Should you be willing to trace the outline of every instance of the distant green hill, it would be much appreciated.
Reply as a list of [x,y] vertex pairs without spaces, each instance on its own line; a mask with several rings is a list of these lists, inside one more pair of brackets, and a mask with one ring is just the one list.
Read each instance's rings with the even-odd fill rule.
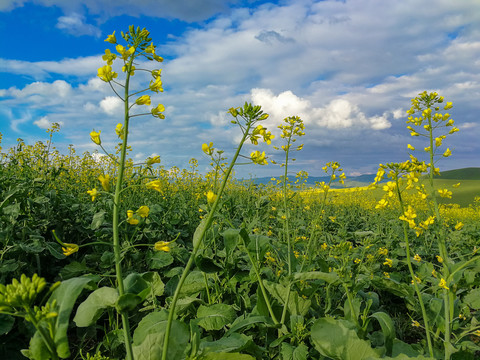
[[435,176],[436,179],[444,179],[467,180],[480,180],[480,168],[476,167],[468,167],[470,168],[455,169],[457,170],[442,171],[440,175],[439,176]]

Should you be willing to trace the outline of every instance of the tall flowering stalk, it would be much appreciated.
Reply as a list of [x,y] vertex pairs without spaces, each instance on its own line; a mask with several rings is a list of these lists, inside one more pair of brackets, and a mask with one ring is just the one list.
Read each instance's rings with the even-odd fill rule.
[[[433,211],[436,222],[439,226],[439,235],[436,237],[438,245],[442,266],[442,277],[443,283],[439,283],[441,288],[443,288],[444,306],[445,336],[444,340],[445,360],[450,359],[453,349],[451,342],[452,321],[453,319],[455,295],[447,285],[444,279],[448,279],[451,274],[450,266],[454,264],[449,258],[446,243],[446,233],[440,213],[437,197],[437,192],[434,186],[434,175],[439,175],[439,170],[435,165],[435,158],[449,157],[452,154],[449,148],[442,151],[440,149],[446,136],[459,131],[454,125],[454,120],[450,118],[450,114],[441,112],[451,109],[453,105],[450,101],[443,106],[439,105],[444,102],[444,97],[440,96],[435,92],[429,93],[425,91],[413,99],[411,108],[407,111],[408,117],[407,124],[413,124],[406,127],[411,131],[412,136],[419,136],[427,138],[429,146],[423,149],[429,156],[428,170],[430,190],[430,197],[433,204]],[[451,197],[452,192],[447,189],[438,189],[438,195],[442,197]],[[409,145],[410,150],[416,150],[413,146]]]
[[[285,144],[280,146],[285,154],[285,162],[280,165],[284,168],[284,173],[282,181],[282,196],[284,217],[283,215],[284,239],[287,244],[287,254],[288,274],[289,278],[293,273],[292,256],[293,250],[291,242],[289,222],[290,218],[290,214],[288,202],[289,194],[288,171],[289,162],[297,160],[291,157],[291,151],[299,151],[303,149],[303,144],[297,145],[293,144],[297,141],[297,137],[305,136],[304,129],[305,129],[303,121],[299,116],[291,116],[284,119],[284,124],[277,126],[282,132],[280,136],[284,140]],[[289,285],[280,323],[284,324],[291,290],[291,285]],[[280,148],[274,147],[275,149],[279,150]]]
[[[169,308],[169,314],[162,352],[162,360],[167,360],[168,345],[172,324],[176,314],[176,307],[182,287],[189,272],[194,262],[195,256],[203,243],[204,237],[212,223],[226,185],[235,165],[239,157],[249,158],[251,162],[262,165],[266,164],[265,154],[258,151],[252,152],[250,157],[244,156],[240,154],[245,141],[250,140],[254,145],[258,145],[258,139],[262,138],[265,142],[269,143],[273,136],[265,127],[257,123],[268,118],[268,114],[263,113],[260,106],[255,106],[245,103],[244,107],[233,108],[229,109],[229,113],[236,119],[231,122],[238,125],[242,132],[242,137],[231,161],[225,172],[217,194],[210,192],[207,195],[207,200],[211,205],[208,215],[202,219],[193,236],[193,249],[176,288],[172,301]],[[203,144],[202,149],[207,155],[212,156],[214,152],[213,143],[207,144]]]
[[[120,159],[117,164],[117,178],[114,192],[113,215],[113,247],[115,259],[115,267],[118,291],[120,298],[125,294],[121,264],[122,258],[121,254],[119,230],[120,220],[120,200],[124,185],[124,173],[125,173],[128,136],[130,121],[133,117],[144,115],[151,115],[163,119],[164,107],[161,103],[146,113],[130,114],[133,106],[147,106],[152,103],[149,95],[144,94],[134,100],[131,98],[147,91],[151,91],[157,93],[163,91],[161,77],[161,70],[155,70],[137,69],[150,72],[152,76],[149,87],[131,94],[130,89],[131,78],[135,73],[138,60],[142,58],[152,61],[163,62],[162,58],[155,53],[155,48],[147,30],[130,26],[129,31],[121,34],[127,46],[119,45],[114,33],[108,36],[105,41],[114,45],[118,55],[107,49],[102,58],[107,64],[98,69],[98,77],[109,84],[114,92],[124,102],[124,116],[123,123],[119,123],[114,130],[121,141],[120,146]],[[121,311],[126,351],[126,360],[133,360],[132,344],[128,316],[125,311]],[[126,74],[124,83],[116,81],[118,75],[111,66],[116,59],[120,59],[123,63],[122,71]],[[90,135],[93,142],[101,147],[101,131],[92,131]],[[109,188],[109,179],[108,175],[98,179],[106,193]],[[133,216],[133,212],[127,212],[127,223],[134,225],[139,221]],[[89,191],[93,201],[100,193],[95,188]],[[142,211],[140,216],[146,212]]]

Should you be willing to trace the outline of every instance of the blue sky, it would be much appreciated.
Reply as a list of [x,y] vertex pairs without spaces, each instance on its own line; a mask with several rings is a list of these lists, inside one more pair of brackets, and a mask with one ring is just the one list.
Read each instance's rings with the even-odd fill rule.
[[[54,142],[61,152],[73,143],[78,153],[97,149],[88,136],[93,129],[102,131],[102,142],[111,150],[116,144],[115,126],[121,119],[121,105],[108,86],[96,77],[98,67],[103,65],[101,56],[110,45],[103,40],[113,32],[126,31],[131,24],[148,29],[160,55],[166,60],[161,64],[165,92],[152,97],[152,103],[164,103],[166,119],[136,118],[132,121],[130,137],[134,158],[139,161],[151,155],[160,155],[164,166],[186,168],[190,158],[199,159],[201,172],[208,170],[208,160],[201,152],[201,143],[213,141],[215,147],[231,154],[241,134],[230,122],[226,111],[247,101],[260,105],[270,116],[265,125],[277,135],[276,128],[286,116],[299,115],[305,122],[304,149],[298,153],[292,171],[306,170],[313,176],[322,175],[322,168],[327,161],[339,161],[349,176],[376,172],[378,163],[408,160],[407,143],[423,149],[423,139],[413,138],[405,127],[405,112],[410,106],[410,99],[424,90],[436,91],[454,104],[454,108],[449,111],[460,130],[443,143],[453,151],[453,156],[437,163],[443,170],[480,166],[480,2],[473,0],[454,1],[446,0],[353,0],[339,1],[291,0],[277,1],[233,0],[229,1],[149,0],[134,2],[127,0],[0,0],[0,129],[4,151],[21,138],[30,144],[47,139],[46,129],[52,121],[61,123],[61,132],[55,135]],[[283,171],[275,165],[257,166],[237,167],[237,177],[278,175]],[[262,147],[273,160],[281,161],[282,154],[269,147]],[[245,155],[254,150],[253,146],[246,146]],[[149,80],[138,76],[138,82]]]

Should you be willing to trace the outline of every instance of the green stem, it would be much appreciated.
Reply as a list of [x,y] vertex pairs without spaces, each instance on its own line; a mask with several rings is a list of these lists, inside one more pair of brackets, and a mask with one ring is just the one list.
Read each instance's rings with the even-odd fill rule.
[[[114,197],[113,210],[113,248],[115,259],[115,268],[119,297],[125,294],[122,272],[119,227],[120,195],[123,181],[126,157],[127,144],[129,120],[129,107],[128,96],[130,77],[130,73],[128,70],[127,72],[125,84],[124,113],[124,137],[121,149],[121,157],[118,166],[118,171]],[[128,315],[122,311],[121,316],[123,325],[123,329],[125,341],[126,355],[126,360],[133,360],[133,355]],[[128,62],[127,69],[130,69],[133,63],[133,55]]]
[[55,360],[59,359],[56,351],[56,347],[54,342],[52,338],[46,334],[44,329],[39,325],[35,318],[35,315],[32,310],[29,306],[24,306],[24,308],[31,322],[37,330],[42,338],[47,348],[51,355],[53,360]]
[[221,196],[224,190],[229,177],[232,171],[236,161],[240,153],[242,147],[248,135],[248,131],[253,124],[249,123],[246,131],[241,140],[234,156],[226,173],[217,195],[217,198],[213,204],[205,222],[205,226],[200,229],[198,240],[195,244],[189,259],[185,267],[174,294],[170,308],[166,331],[165,332],[164,342],[162,352],[162,360],[167,360],[168,343],[170,335],[172,323],[175,315],[175,308],[184,282],[194,262],[194,258],[203,241],[204,236],[207,230],[213,221],[214,214],[220,201]]
[[[426,333],[427,343],[428,348],[430,357],[433,357],[433,348],[430,333],[430,328],[426,311],[422,296],[419,288],[416,279],[411,260],[411,253],[407,229],[407,224],[402,220],[404,239],[406,246],[406,250],[407,264],[415,291],[417,295],[421,309]],[[400,186],[397,175],[396,179],[396,185],[397,195],[399,200],[402,216],[405,212],[405,209],[400,190],[399,186]]]
[[[285,166],[283,181],[283,201],[284,213],[286,218],[284,222],[284,235],[287,241],[287,249],[288,271],[288,276],[290,277],[292,273],[292,265],[291,252],[292,254],[291,240],[289,230],[289,210],[287,200],[287,185],[288,168],[289,152],[291,141],[291,136],[290,136],[287,143],[286,152]],[[286,316],[291,289],[291,283],[288,283],[287,294],[280,322],[284,324]]]
[[[252,257],[247,248],[246,252],[253,267],[256,274],[257,278],[262,294],[264,298],[271,317],[273,321],[275,324],[279,324],[279,323],[273,311],[273,309],[270,303],[268,296],[258,269],[256,264],[258,263],[252,258]],[[244,244],[244,245],[246,249],[246,244]],[[288,300],[288,295],[287,298]],[[286,308],[286,303],[285,306]]]
[[353,302],[353,298],[351,293],[346,283],[343,283],[343,286],[345,290],[347,296],[347,300],[349,305],[353,320],[354,320],[355,324],[359,330],[361,329],[360,324],[358,320],[358,316],[355,311]]

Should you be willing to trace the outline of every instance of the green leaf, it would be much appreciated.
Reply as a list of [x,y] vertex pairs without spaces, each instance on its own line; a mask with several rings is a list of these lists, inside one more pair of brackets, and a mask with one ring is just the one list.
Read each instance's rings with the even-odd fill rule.
[[239,229],[235,229],[229,228],[223,232],[224,245],[226,253],[226,256],[227,262],[232,263],[233,257],[234,252],[237,246],[239,239],[239,234],[240,230]]
[[94,215],[90,226],[92,230],[96,230],[100,228],[100,226],[104,223],[105,219],[106,212],[104,211],[99,211]]
[[55,326],[55,339],[54,339],[57,349],[57,353],[59,357],[64,358],[70,357],[70,352],[68,343],[67,332],[70,321],[70,315],[75,304],[77,298],[88,283],[92,281],[92,279],[88,277],[76,277],[62,282],[54,291],[48,301],[51,304],[55,299],[58,307],[58,315]]
[[197,313],[198,325],[208,331],[211,330],[220,330],[225,326],[231,323],[236,317],[236,313],[232,306],[225,304],[213,304],[215,305],[206,306],[202,305],[198,308]]
[[294,272],[293,276],[294,281],[299,281],[318,280],[322,280],[330,284],[334,284],[339,283],[339,278],[336,272],[329,272],[311,271],[313,272],[295,273]]
[[155,296],[162,296],[164,293],[165,288],[165,284],[162,281],[160,275],[156,272],[147,272],[142,274],[142,278],[146,281],[147,281],[151,290],[151,293]]
[[[167,312],[164,311],[160,312],[154,312],[149,314],[142,319],[138,325],[133,335],[133,352],[135,360],[161,360],[164,339],[168,316]],[[184,352],[187,346],[190,336],[187,325],[179,321],[174,320],[172,323],[171,333],[175,336],[170,336],[167,355],[167,359],[172,360],[180,360],[184,358]]]
[[212,259],[208,257],[203,256],[202,254],[198,254],[195,258],[195,263],[199,270],[200,270],[205,273],[214,273],[218,272],[223,269],[222,268],[220,264]]
[[192,272],[188,274],[182,287],[180,293],[181,296],[186,296],[191,295],[197,293],[205,288],[205,283],[203,275],[204,274],[200,271],[192,271]]
[[315,348],[323,355],[338,360],[363,360],[369,357],[377,357],[380,355],[371,347],[369,342],[360,339],[354,329],[355,325],[349,321],[343,320],[336,320],[332,318],[319,318],[312,327],[311,332],[311,338]]
[[251,356],[246,354],[234,353],[209,353],[205,355],[203,355],[198,359],[201,360],[255,360],[255,358]]
[[295,347],[287,343],[283,342],[281,345],[281,360],[306,360],[307,358],[308,353],[308,349],[307,345],[301,344],[297,347]]
[[31,339],[30,338],[29,354],[33,360],[48,360],[52,358],[52,356],[45,343],[39,332],[37,331]]
[[386,355],[391,357],[393,348],[393,340],[395,339],[396,335],[394,323],[390,316],[384,312],[376,312],[370,316],[374,318],[380,323],[385,340]]
[[46,242],[45,245],[50,254],[57,259],[61,260],[65,259],[65,255],[60,251],[58,250],[60,249],[59,244],[52,242]]
[[197,227],[194,233],[193,238],[193,247],[195,248],[199,242],[203,240],[203,235],[205,234],[207,222],[206,223],[207,219],[206,217],[202,219],[200,223]]
[[249,326],[256,324],[262,324],[268,326],[274,326],[274,324],[270,317],[264,316],[250,316],[244,319],[240,318],[236,319],[230,328],[226,333],[226,337],[227,336],[232,333]]
[[475,288],[477,289],[470,290],[468,294],[464,297],[464,303],[476,310],[480,309],[480,288]]
[[232,335],[223,337],[216,341],[202,341],[200,344],[200,349],[207,353],[215,352],[230,353],[236,351],[241,351],[247,347],[252,340],[252,336],[247,336],[243,334],[233,333]]
[[[295,290],[291,290],[288,300],[288,309],[291,315],[300,315],[305,316],[309,309],[310,309],[311,301],[307,299],[301,298]],[[264,281],[264,285],[268,292],[277,300],[282,304],[285,304],[288,292],[288,289],[280,284],[268,281]]]
[[155,269],[160,269],[165,267],[173,263],[174,259],[170,253],[169,253],[161,251],[154,253],[150,260],[150,268]]
[[4,314],[0,314],[0,335],[2,335],[8,333],[13,327],[14,321],[15,323],[15,318],[12,316],[11,316]]
[[130,311],[134,310],[137,306],[139,304],[144,300],[141,296],[131,293],[126,293],[119,297],[117,301],[116,306],[117,311],[121,313],[121,312]]
[[103,287],[96,290],[89,295],[85,301],[80,304],[73,320],[76,324],[77,327],[87,327],[94,324],[101,316],[106,308],[110,307],[114,307],[119,297],[117,290],[109,287]]

